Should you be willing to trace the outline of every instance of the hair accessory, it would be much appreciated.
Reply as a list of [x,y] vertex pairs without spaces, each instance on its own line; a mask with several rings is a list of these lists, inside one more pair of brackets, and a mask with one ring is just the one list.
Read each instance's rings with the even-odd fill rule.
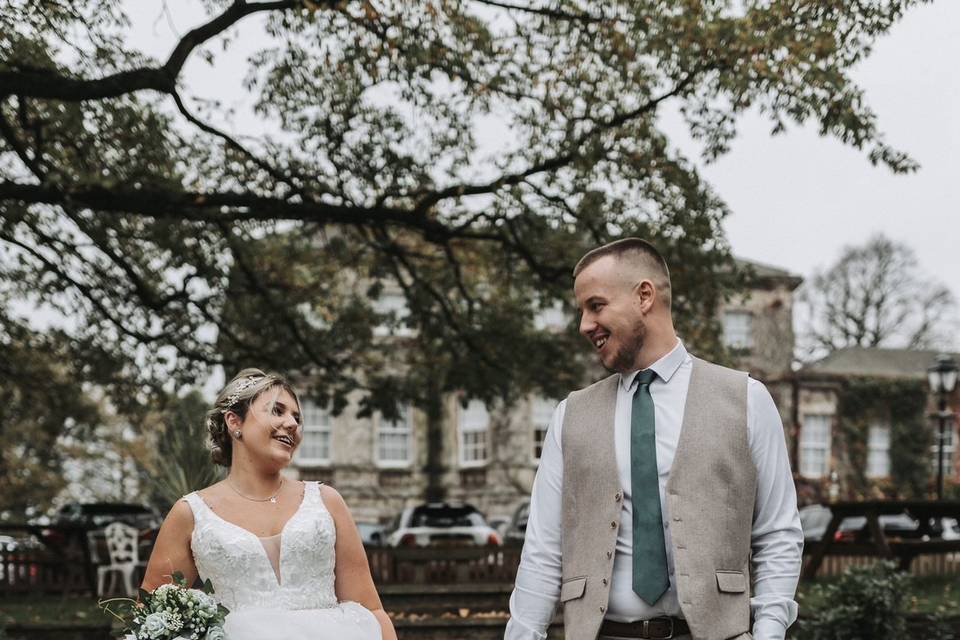
[[235,405],[239,400],[242,393],[254,385],[255,381],[261,376],[248,376],[239,382],[236,389],[227,397],[225,405],[226,406],[226,410]]

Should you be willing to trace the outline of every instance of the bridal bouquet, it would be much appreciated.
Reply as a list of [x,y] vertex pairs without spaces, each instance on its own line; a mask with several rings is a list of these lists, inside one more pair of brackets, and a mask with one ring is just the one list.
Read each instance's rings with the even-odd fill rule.
[[225,640],[223,625],[228,610],[214,600],[212,584],[207,579],[202,590],[188,588],[183,575],[178,572],[173,575],[173,583],[159,586],[151,593],[140,590],[139,601],[127,598],[116,598],[99,602],[100,606],[124,624],[127,640]]

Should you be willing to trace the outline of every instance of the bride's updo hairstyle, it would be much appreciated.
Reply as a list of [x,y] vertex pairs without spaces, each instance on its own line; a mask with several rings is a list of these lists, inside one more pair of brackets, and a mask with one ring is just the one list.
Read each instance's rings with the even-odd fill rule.
[[228,427],[225,421],[225,414],[230,410],[244,420],[251,405],[263,393],[273,389],[281,389],[289,392],[299,406],[300,402],[296,393],[288,381],[281,375],[274,373],[267,373],[255,368],[249,368],[241,371],[221,390],[212,409],[207,414],[206,424],[209,434],[212,462],[229,468],[232,462],[232,447],[233,441]]

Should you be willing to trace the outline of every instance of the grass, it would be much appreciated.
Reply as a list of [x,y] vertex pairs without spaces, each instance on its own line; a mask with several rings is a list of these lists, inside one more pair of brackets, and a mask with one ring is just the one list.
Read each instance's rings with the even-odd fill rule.
[[33,596],[20,595],[16,596],[4,596],[0,612],[0,626],[16,624],[20,625],[39,624],[56,624],[100,627],[109,626],[112,620],[110,616],[99,608],[95,599],[88,597],[80,597],[41,595]]
[[[44,596],[15,596],[4,597],[0,613],[0,627],[12,624],[57,624],[99,627],[110,625],[112,618],[98,607],[94,599],[86,597]],[[960,583],[955,576],[916,578],[907,609],[908,613],[926,614],[940,613],[950,616],[960,616]],[[802,581],[797,597],[802,616],[806,617],[827,606],[816,586],[828,584],[832,579]]]

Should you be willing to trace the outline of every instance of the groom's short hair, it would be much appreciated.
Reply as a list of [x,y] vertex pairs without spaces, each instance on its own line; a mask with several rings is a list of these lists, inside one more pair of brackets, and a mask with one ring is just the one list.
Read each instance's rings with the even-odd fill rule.
[[659,295],[669,310],[671,303],[671,287],[669,271],[666,261],[653,244],[640,238],[631,237],[614,241],[590,251],[581,258],[576,265],[573,272],[574,279],[587,267],[601,258],[611,256],[626,263],[635,270],[640,277],[650,279],[654,284]]

